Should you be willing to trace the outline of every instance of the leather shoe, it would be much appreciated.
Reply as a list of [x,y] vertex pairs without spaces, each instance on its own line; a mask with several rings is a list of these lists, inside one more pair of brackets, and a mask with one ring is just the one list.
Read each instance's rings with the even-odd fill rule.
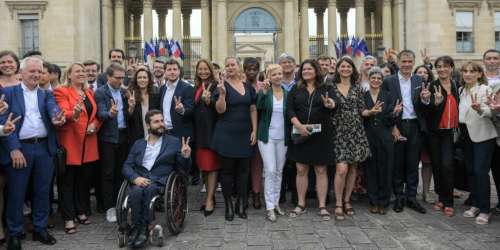
[[256,209],[260,209],[262,205],[261,203],[260,194],[261,193],[256,193],[252,192],[252,203],[254,208]]
[[404,209],[404,204],[402,199],[396,199],[394,202],[393,210],[397,213],[399,213],[403,211]]
[[16,236],[10,236],[8,240],[8,243],[7,250],[20,250],[22,249],[21,245],[21,241],[20,237]]
[[426,213],[426,209],[420,205],[418,201],[414,200],[408,200],[407,203],[407,207],[408,207],[422,214],[424,214]]
[[134,242],[132,246],[134,248],[141,248],[145,246],[147,242],[148,239],[147,226],[146,227],[142,227],[138,230],[139,232],[137,237]]
[[44,244],[49,245],[53,245],[57,243],[56,239],[45,230],[44,230],[40,232],[33,232],[33,241],[38,241]]
[[139,230],[137,226],[135,226],[131,228],[128,234],[128,241],[127,245],[131,247],[132,247],[136,240],[139,234]]
[[247,219],[246,209],[246,205],[244,201],[245,200],[240,198],[236,201],[235,208],[235,213],[240,217],[238,218]]

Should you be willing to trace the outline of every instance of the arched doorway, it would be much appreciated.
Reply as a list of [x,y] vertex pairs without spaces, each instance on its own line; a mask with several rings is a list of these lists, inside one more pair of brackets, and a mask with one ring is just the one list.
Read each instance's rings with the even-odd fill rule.
[[235,56],[241,59],[248,57],[256,57],[261,63],[261,67],[264,68],[268,63],[273,63],[278,56],[278,35],[280,29],[274,16],[270,12],[263,8],[257,7],[252,7],[244,10],[236,17],[231,29],[233,33],[233,47]]

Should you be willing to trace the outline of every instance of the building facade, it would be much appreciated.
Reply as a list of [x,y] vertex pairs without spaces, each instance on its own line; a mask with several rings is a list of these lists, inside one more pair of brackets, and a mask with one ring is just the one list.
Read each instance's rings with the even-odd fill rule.
[[[127,51],[127,56],[139,57],[142,39],[149,40],[153,35],[153,18],[158,18],[159,36],[165,38],[166,14],[171,13],[173,22],[172,39],[182,41],[184,48],[191,52],[186,60],[189,67],[201,56],[221,63],[226,56],[240,56],[261,55],[263,61],[270,63],[281,53],[286,52],[301,60],[322,53],[335,56],[333,41],[347,34],[347,14],[350,9],[355,9],[355,36],[366,38],[371,53],[380,55],[384,48],[394,48],[398,50],[408,48],[417,51],[426,47],[433,57],[447,54],[459,60],[480,59],[483,52],[490,48],[500,48],[500,0],[8,0],[0,2],[0,49],[10,49],[20,54],[33,49],[43,51],[45,59],[63,66],[75,61],[91,59],[107,64],[107,53],[110,48],[121,48]],[[200,25],[201,37],[190,38],[190,19],[193,9],[201,9],[201,23],[194,25]],[[317,26],[317,33],[313,40],[309,35],[309,9],[313,9]],[[325,13],[337,13],[330,16],[324,21]],[[337,28],[337,15],[340,21]],[[199,45],[196,49],[191,43]]]

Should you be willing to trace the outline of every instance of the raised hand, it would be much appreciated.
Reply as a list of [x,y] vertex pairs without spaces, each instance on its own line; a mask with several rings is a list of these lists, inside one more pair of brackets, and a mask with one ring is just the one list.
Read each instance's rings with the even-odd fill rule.
[[321,98],[323,102],[324,107],[330,109],[334,109],[336,104],[335,105],[335,101],[331,98],[329,97],[325,94],[321,94]]
[[421,57],[423,61],[423,63],[427,65],[431,63],[430,57],[427,51],[427,48],[422,49],[424,50],[420,50]]
[[4,113],[8,110],[9,106],[7,102],[5,100],[5,96],[3,93],[0,98],[0,115]]
[[189,158],[191,154],[191,149],[189,145],[190,140],[190,136],[189,138],[188,136],[186,140],[185,137],[182,137],[181,140],[182,145],[181,146],[181,153],[184,158]]
[[203,83],[203,88],[204,90],[202,94],[204,98],[205,103],[206,105],[210,105],[211,99],[210,85],[209,83],[207,87],[205,83]]
[[488,96],[488,100],[487,104],[493,112],[498,113],[496,112],[500,112],[500,98],[496,96],[498,95],[493,94],[490,96]]
[[434,90],[435,104],[436,106],[440,104],[441,104],[444,99],[444,98],[441,91],[442,91],[441,85],[437,86],[433,86]]
[[63,110],[61,111],[55,115],[56,116],[52,118],[52,124],[57,127],[64,125],[66,121],[64,114],[64,112]]
[[129,90],[128,93],[128,102],[129,108],[131,108],[135,107],[136,103],[135,96],[135,91],[133,90]]
[[8,116],[6,123],[4,125],[3,129],[3,133],[6,135],[8,135],[15,131],[16,127],[15,123],[22,117],[20,116],[19,116],[14,119],[12,119],[12,114],[11,112]]
[[221,76],[221,79],[220,79],[218,84],[217,87],[219,91],[219,96],[221,97],[225,97],[226,93],[226,89],[224,84],[224,80],[225,82],[224,76]]
[[472,104],[471,102],[471,108],[480,113],[482,112],[481,105],[478,101],[477,93],[473,95],[471,95]]
[[422,86],[422,88],[420,94],[421,99],[428,101],[430,100],[431,92],[429,91],[430,83],[426,84],[423,81]]
[[182,97],[180,96],[178,97],[174,96],[175,106],[175,111],[180,114],[182,114],[184,111],[184,107],[182,101]]
[[269,80],[270,79],[265,79],[262,83],[262,90],[264,94],[268,94],[267,93],[271,86],[271,84]]
[[116,117],[118,113],[118,109],[116,103],[112,97],[111,100],[111,107],[109,111],[110,114],[112,118],[115,118]]
[[403,104],[399,101],[401,100],[397,99],[393,112],[393,114],[397,116],[398,115],[403,111]]
[[369,111],[371,115],[375,115],[381,112],[382,112],[382,110],[384,102],[377,101],[374,106],[369,110],[371,111]]

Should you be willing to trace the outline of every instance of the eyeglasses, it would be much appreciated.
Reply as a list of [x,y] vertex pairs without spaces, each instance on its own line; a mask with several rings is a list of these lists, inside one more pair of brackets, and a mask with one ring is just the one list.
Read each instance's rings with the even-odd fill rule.
[[122,80],[126,77],[122,76],[124,77],[119,77],[113,76],[114,79],[118,80]]

